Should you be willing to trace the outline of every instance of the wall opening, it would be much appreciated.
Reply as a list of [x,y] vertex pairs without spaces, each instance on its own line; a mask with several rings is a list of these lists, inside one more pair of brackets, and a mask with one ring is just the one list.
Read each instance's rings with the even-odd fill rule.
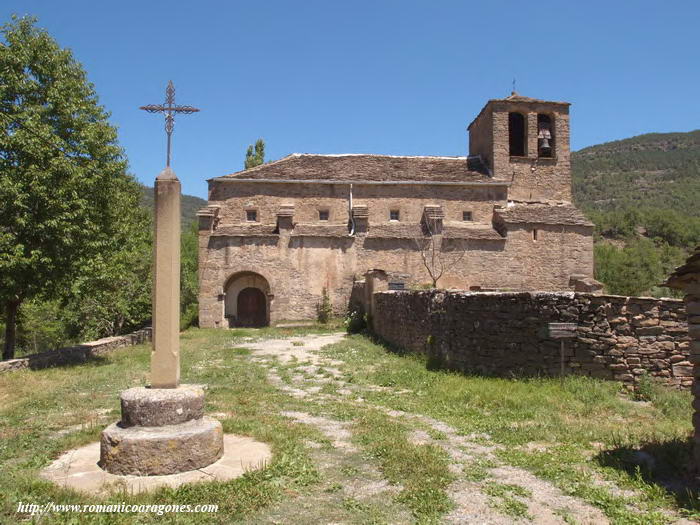
[[225,320],[224,325],[230,327],[259,327],[269,325],[270,311],[270,287],[268,281],[262,276],[253,272],[240,272],[230,277],[224,286],[225,296],[224,314]]
[[537,114],[538,130],[538,157],[550,158],[554,157],[555,146],[555,140],[553,122],[551,116],[544,114]]
[[526,124],[525,117],[519,113],[511,112],[509,115],[509,152],[510,156],[517,156],[522,157],[526,156]]

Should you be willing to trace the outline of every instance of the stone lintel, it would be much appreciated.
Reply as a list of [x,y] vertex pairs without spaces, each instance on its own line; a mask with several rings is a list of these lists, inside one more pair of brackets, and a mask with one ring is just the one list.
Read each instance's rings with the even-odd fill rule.
[[293,217],[295,209],[294,205],[292,204],[281,204],[277,212],[277,217]]
[[369,211],[367,205],[354,205],[352,208],[352,217],[355,219],[363,219],[367,220],[369,216]]

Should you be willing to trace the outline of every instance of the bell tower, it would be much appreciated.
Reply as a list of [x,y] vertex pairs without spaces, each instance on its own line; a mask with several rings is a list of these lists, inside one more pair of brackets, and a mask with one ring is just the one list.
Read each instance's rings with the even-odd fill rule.
[[469,156],[479,155],[492,172],[494,178],[511,182],[508,199],[519,201],[550,201],[571,202],[571,181],[569,135],[569,103],[548,101],[525,97],[513,92],[508,98],[489,100],[479,114],[469,126]]

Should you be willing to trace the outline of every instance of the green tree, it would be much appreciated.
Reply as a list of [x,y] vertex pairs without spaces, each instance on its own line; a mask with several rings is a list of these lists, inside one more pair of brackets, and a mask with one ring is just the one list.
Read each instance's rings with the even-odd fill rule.
[[256,141],[255,146],[251,145],[247,149],[245,161],[244,165],[245,169],[248,169],[260,165],[264,163],[265,147],[265,141],[261,138]]
[[94,88],[69,50],[61,49],[46,31],[36,27],[34,19],[13,17],[13,21],[0,27],[4,42],[0,43],[0,203],[0,302],[4,308],[6,325],[3,358],[13,358],[15,347],[17,312],[22,303],[33,298],[50,299],[67,296],[72,287],[85,275],[119,273],[119,269],[107,270],[122,251],[124,223],[138,223],[139,187],[126,172],[126,162],[117,141],[117,132],[108,122],[108,115],[99,104]]
[[643,295],[649,295],[654,288],[663,281],[665,275],[664,262],[661,257],[660,252],[651,240],[646,238],[630,239],[622,249],[607,243],[596,244],[594,249],[595,263],[595,277],[606,285],[607,292],[614,294],[632,296]]
[[64,318],[68,335],[71,339],[83,341],[132,331],[142,326],[151,317],[152,253],[152,239],[151,216],[149,211],[138,204],[139,195],[134,191],[113,197],[123,200],[113,208],[121,211],[121,216],[113,218],[113,245],[87,259],[66,292]]
[[198,278],[198,222],[194,220],[182,234],[181,242],[181,329],[183,330],[197,323],[198,315],[198,293],[199,289]]

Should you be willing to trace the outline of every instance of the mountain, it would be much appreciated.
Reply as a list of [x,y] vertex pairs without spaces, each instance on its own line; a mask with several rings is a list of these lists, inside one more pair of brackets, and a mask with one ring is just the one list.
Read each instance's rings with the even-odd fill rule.
[[595,277],[604,283],[609,293],[625,295],[647,295],[662,296],[672,294],[670,290],[659,286],[674,268],[683,262],[690,252],[700,241],[700,207],[696,206],[700,198],[700,130],[686,133],[653,133],[589,147],[572,153],[573,198],[595,224]]
[[583,210],[610,211],[622,208],[638,207],[671,209],[683,214],[700,217],[700,208],[697,204],[700,198],[700,129],[686,133],[652,133],[589,147],[572,153],[572,167],[574,200]]
[[[188,225],[195,220],[197,211],[207,205],[207,201],[198,197],[182,194],[181,201],[181,223],[184,229]],[[142,204],[152,209],[154,205],[154,188],[142,185]]]

